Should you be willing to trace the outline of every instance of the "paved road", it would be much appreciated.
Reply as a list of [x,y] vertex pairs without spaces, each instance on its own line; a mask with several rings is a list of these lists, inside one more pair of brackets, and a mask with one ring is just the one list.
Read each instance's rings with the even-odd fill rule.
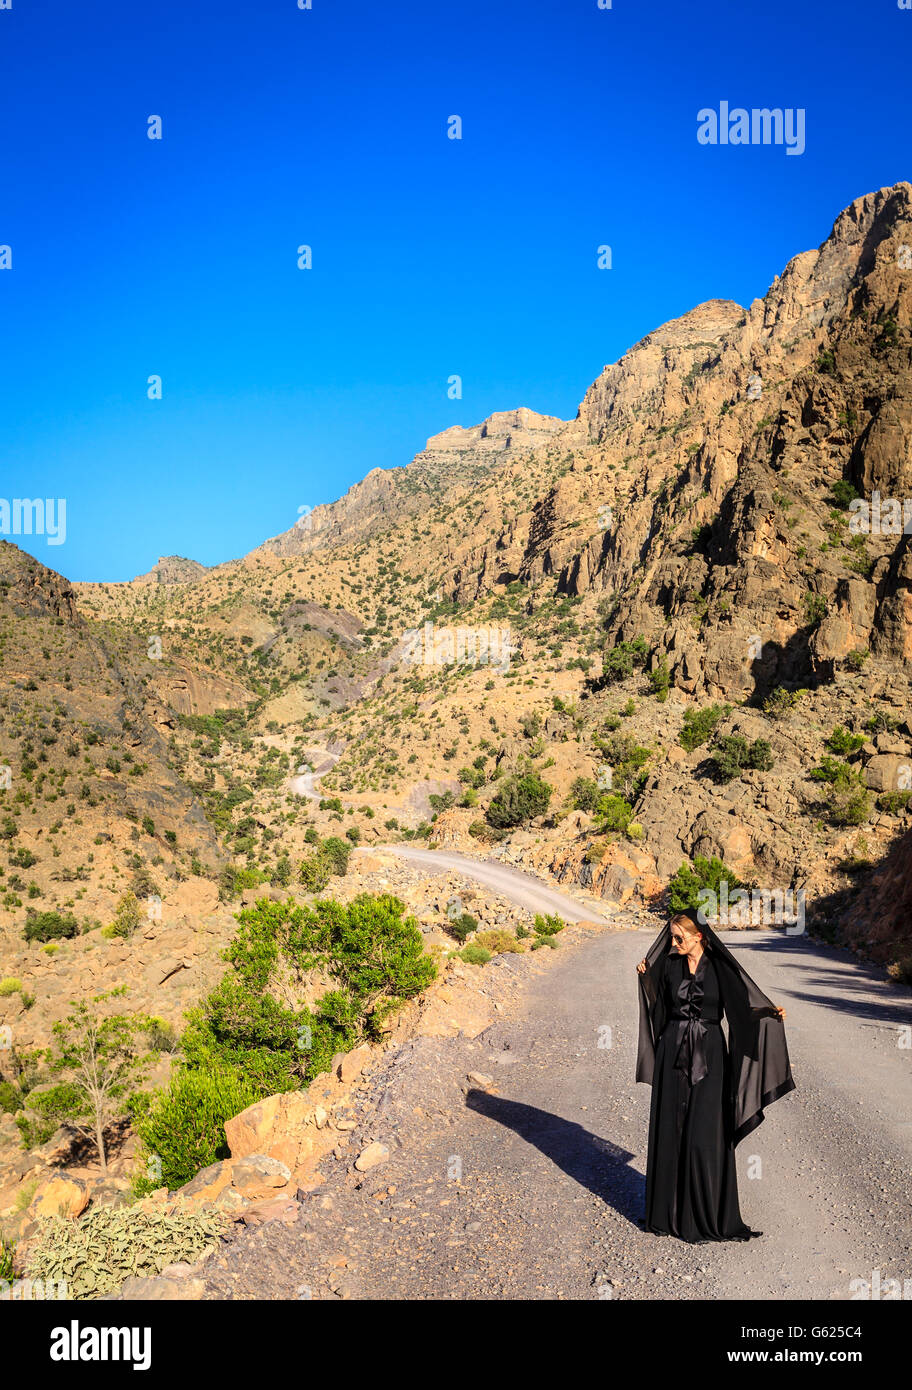
[[407,843],[365,848],[368,853],[383,851],[393,853],[407,862],[417,864],[429,872],[454,872],[488,887],[517,904],[537,913],[558,915],[568,922],[591,921],[607,922],[611,917],[605,910],[606,904],[598,906],[591,900],[587,903],[579,896],[573,896],[553,888],[535,876],[495,861],[479,860],[454,851],[422,849]]
[[[419,1038],[386,1055],[355,1115],[358,1125],[343,1159],[327,1166],[327,1181],[290,1228],[275,1224],[244,1238],[210,1277],[208,1297],[295,1298],[304,1287],[318,1297],[501,1299],[777,1298],[849,1300],[851,1279],[912,1278],[909,1232],[909,1173],[912,1166],[912,1051],[899,1045],[912,1016],[910,993],[839,951],[771,932],[723,935],[770,997],[784,1005],[797,1091],[779,1101],[737,1151],[742,1214],[764,1237],[745,1244],[692,1246],[642,1233],[636,1222],[642,1211],[650,1089],[634,1082],[636,1023],[635,963],[645,952],[652,930],[597,932],[546,956],[501,956],[484,969],[487,989],[502,1000],[503,1017],[476,1039]],[[363,1177],[351,1171],[351,1158],[372,1137],[390,1144],[388,1162]],[[465,1088],[469,1070],[491,1075],[494,1089]]]

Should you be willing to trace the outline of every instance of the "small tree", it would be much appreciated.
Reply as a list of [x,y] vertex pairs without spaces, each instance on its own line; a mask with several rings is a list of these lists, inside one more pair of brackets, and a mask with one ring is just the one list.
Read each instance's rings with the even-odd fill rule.
[[649,672],[648,676],[652,690],[659,702],[667,701],[670,687],[670,671],[666,657],[663,653],[658,659],[656,666]]
[[121,898],[118,903],[114,919],[111,925],[112,934],[120,937],[129,938],[139,925],[143,918],[143,914],[136,896],[132,890],[128,890]]
[[706,743],[715,731],[719,722],[731,712],[732,706],[714,704],[701,709],[689,708],[684,712],[683,725],[679,735],[679,743],[689,752]]
[[[56,1046],[49,1054],[51,1072],[68,1074],[72,1108],[66,1118],[78,1130],[95,1141],[103,1173],[108,1172],[104,1129],[124,1112],[124,1101],[144,1075],[152,1059],[150,1054],[141,1052],[137,1039],[149,1020],[118,1015],[102,1017],[85,1002],[81,1000],[65,1020],[54,1025]],[[113,992],[96,996],[92,1002],[98,1004],[111,997]]]
[[715,856],[709,857],[696,855],[692,864],[683,863],[669,881],[670,907],[674,913],[699,908],[701,904],[701,894],[707,889],[718,896],[723,880],[727,883],[730,892],[744,886],[736,874],[725,865],[723,861]]
[[542,814],[547,810],[553,788],[536,773],[532,772],[520,777],[509,778],[491,802],[486,813],[487,822],[497,829],[507,829]]

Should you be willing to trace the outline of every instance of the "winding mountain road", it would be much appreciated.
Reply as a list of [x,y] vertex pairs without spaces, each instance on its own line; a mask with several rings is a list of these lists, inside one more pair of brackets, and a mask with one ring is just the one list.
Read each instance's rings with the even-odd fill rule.
[[342,755],[338,753],[332,753],[327,750],[321,750],[320,756],[321,760],[320,765],[312,768],[310,772],[305,771],[301,772],[289,779],[288,785],[289,789],[293,794],[310,800],[319,801],[323,794],[317,790],[316,783],[319,779],[333,768]]
[[388,852],[394,854],[406,862],[418,865],[430,873],[454,872],[469,880],[480,883],[532,912],[544,914],[557,914],[570,923],[584,921],[606,923],[609,919],[604,910],[605,904],[598,906],[594,901],[587,907],[578,898],[551,887],[536,876],[492,860],[479,860],[456,851],[423,849],[407,843],[369,847],[368,853]]

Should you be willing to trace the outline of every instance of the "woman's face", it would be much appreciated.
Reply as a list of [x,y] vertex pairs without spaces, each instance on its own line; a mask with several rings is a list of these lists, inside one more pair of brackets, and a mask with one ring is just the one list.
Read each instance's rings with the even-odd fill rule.
[[686,955],[692,950],[696,949],[700,941],[700,934],[692,929],[672,924],[671,929],[672,947],[680,954]]

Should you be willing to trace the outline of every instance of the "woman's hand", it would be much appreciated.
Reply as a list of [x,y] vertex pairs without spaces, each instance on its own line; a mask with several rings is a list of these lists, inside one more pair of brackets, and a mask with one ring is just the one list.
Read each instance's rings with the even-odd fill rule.
[[786,1012],[784,1008],[779,1006],[775,1006],[777,1015],[780,1021],[784,1020],[786,1016]]
[[647,967],[645,958],[638,963],[636,969],[639,974],[645,973]]

